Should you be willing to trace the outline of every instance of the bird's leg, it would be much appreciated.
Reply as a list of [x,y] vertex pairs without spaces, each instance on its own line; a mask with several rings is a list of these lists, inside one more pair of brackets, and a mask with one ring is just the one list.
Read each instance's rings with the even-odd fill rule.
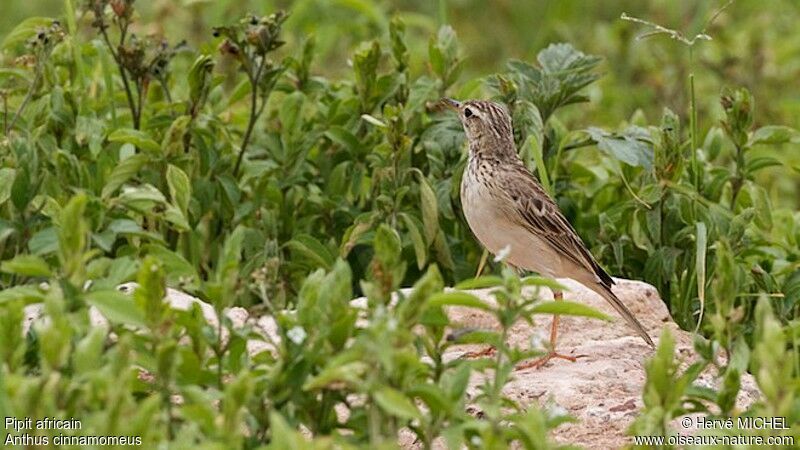
[[[552,321],[550,337],[550,351],[543,357],[517,365],[516,370],[520,370],[533,367],[537,369],[542,367],[549,361],[554,358],[559,358],[574,362],[578,359],[575,357],[561,354],[556,352],[556,348],[559,320],[560,318],[558,314],[555,314]],[[563,300],[563,293],[560,291],[554,291],[554,300],[559,301]]]
[[476,278],[480,276],[486,264],[488,257],[488,250],[484,249],[481,257],[477,271],[475,276]]

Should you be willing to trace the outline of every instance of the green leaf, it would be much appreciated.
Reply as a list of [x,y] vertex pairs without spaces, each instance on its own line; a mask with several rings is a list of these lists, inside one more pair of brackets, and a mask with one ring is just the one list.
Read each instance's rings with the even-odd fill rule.
[[621,135],[613,135],[601,129],[595,127],[591,127],[586,130],[592,139],[596,141],[598,149],[620,161],[631,166],[638,167],[642,167],[649,170],[653,165],[653,150],[651,146],[641,141],[642,135],[635,132],[631,133],[629,129]]
[[141,315],[142,319],[152,330],[160,326],[168,308],[166,304],[163,300],[166,295],[166,288],[165,277],[163,266],[159,260],[152,255],[148,255],[142,262],[137,275],[138,286],[133,295],[133,306]]
[[135,176],[149,161],[149,157],[145,154],[136,154],[121,161],[113,170],[108,180],[102,190],[101,197],[107,198],[114,194],[118,188]]
[[415,253],[417,266],[420,270],[424,267],[427,260],[427,247],[421,231],[422,225],[419,220],[406,213],[400,213],[400,216],[403,220],[409,233]]
[[329,270],[333,265],[335,258],[329,249],[314,237],[308,234],[299,234],[290,241],[285,244],[291,251],[303,256],[309,260],[314,267],[320,267]]
[[173,165],[169,165],[166,173],[170,196],[173,202],[181,211],[184,215],[187,213],[189,202],[191,198],[191,186],[189,178],[183,170]]
[[115,289],[107,289],[90,292],[85,295],[85,301],[90,305],[95,307],[106,318],[113,323],[118,323],[140,327],[146,327],[145,318],[141,311],[136,305],[133,298]]
[[420,197],[425,236],[426,240],[429,244],[433,242],[437,235],[439,229],[438,216],[438,203],[436,195],[426,178],[420,172],[419,177]]
[[769,125],[757,129],[752,135],[747,145],[749,146],[758,145],[777,145],[792,142],[800,142],[800,132],[793,128],[787,126],[773,125]]
[[49,227],[41,230],[34,234],[28,242],[28,249],[32,254],[39,255],[51,254],[58,250],[58,235],[55,227]]
[[146,133],[139,130],[125,128],[116,130],[107,137],[110,142],[117,142],[130,143],[138,148],[152,153],[159,154],[161,153],[161,145],[154,140]]
[[409,395],[411,396],[420,398],[428,407],[434,415],[442,413],[447,413],[451,411],[451,405],[445,393],[440,386],[433,384],[429,384],[419,383],[408,391]]
[[702,323],[705,307],[706,262],[707,242],[707,229],[705,223],[701,222],[696,222],[696,258],[695,263],[696,267],[697,289],[698,298],[700,303],[700,308],[695,333],[697,333]]
[[464,292],[443,292],[434,294],[428,298],[427,304],[429,307],[452,306],[461,306],[479,309],[482,310],[491,310],[491,306],[474,295]]
[[537,174],[540,181],[546,192],[551,195],[554,195],[545,163],[541,146],[543,142],[539,142],[535,137],[531,136],[528,139],[528,146],[533,155],[536,166]]
[[166,204],[166,199],[162,193],[156,188],[149,184],[144,184],[136,187],[126,186],[122,191],[118,198],[120,202],[140,212],[148,212],[157,204]]
[[31,277],[50,277],[52,274],[49,266],[43,258],[35,255],[19,255],[10,260],[0,263],[0,271]]
[[554,279],[540,276],[525,276],[521,281],[523,286],[538,286],[547,287],[553,290],[564,291],[568,290],[568,288]]
[[422,415],[412,401],[401,392],[388,386],[384,386],[373,392],[373,397],[379,406],[388,413],[404,419],[421,419]]
[[191,231],[191,227],[183,212],[175,206],[168,204],[164,212],[164,219],[171,223],[180,231],[184,232]]
[[374,243],[375,257],[387,267],[394,267],[400,259],[401,249],[401,240],[396,230],[385,224],[381,224],[378,228],[375,234]]
[[532,314],[555,314],[586,317],[609,321],[612,319],[610,317],[596,309],[583,304],[569,301],[549,301],[537,304],[532,309]]
[[382,121],[369,114],[362,114],[361,118],[367,122],[373,125],[377,126],[381,128],[387,128],[387,124]]
[[44,296],[38,288],[31,286],[16,286],[0,291],[0,305],[7,302],[14,301],[22,301],[26,303],[38,303],[44,301]]
[[15,169],[7,168],[2,168],[0,171],[0,207],[11,197],[11,192],[15,177],[16,173]]
[[282,127],[281,129],[284,136],[291,138],[295,137],[300,130],[302,123],[301,116],[302,110],[305,100],[305,95],[300,91],[295,91],[282,99],[278,116]]
[[303,385],[303,390],[307,391],[319,389],[327,387],[331,389],[336,385],[345,382],[353,386],[359,385],[363,382],[360,378],[370,369],[368,365],[361,361],[351,361],[351,362],[340,364],[333,363],[325,368],[317,375],[309,379]]
[[163,265],[168,278],[172,282],[177,282],[184,278],[190,278],[196,282],[200,279],[194,266],[181,255],[166,248],[160,245],[151,244],[144,246],[145,252],[150,255],[155,256]]
[[501,277],[493,275],[484,275],[479,277],[468,279],[456,284],[455,289],[462,290],[482,289],[499,286],[503,285],[503,280]]
[[2,43],[1,47],[5,50],[11,47],[24,42],[34,36],[39,28],[46,28],[51,26],[53,22],[53,18],[41,17],[30,17],[17,25],[11,32],[7,34]]

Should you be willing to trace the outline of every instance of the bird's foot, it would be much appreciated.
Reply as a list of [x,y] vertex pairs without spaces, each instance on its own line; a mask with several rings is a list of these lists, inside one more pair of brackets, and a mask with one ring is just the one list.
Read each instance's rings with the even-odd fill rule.
[[496,351],[495,347],[491,346],[487,346],[487,347],[481,350],[467,352],[462,355],[461,358],[468,359],[472,359],[494,355]]
[[578,358],[582,357],[586,357],[588,355],[569,356],[552,351],[544,356],[534,360],[521,363],[516,366],[514,370],[522,370],[530,368],[539,369],[543,367],[547,363],[553,359],[562,359],[567,360],[571,362],[576,362]]

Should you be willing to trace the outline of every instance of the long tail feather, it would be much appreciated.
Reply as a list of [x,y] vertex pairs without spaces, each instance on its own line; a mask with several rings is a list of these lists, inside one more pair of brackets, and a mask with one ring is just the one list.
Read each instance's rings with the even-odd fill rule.
[[633,329],[635,329],[645,342],[652,347],[655,347],[654,343],[644,327],[622,301],[611,291],[610,287],[595,282],[595,283],[585,285],[599,294],[611,304],[614,308],[628,323]]

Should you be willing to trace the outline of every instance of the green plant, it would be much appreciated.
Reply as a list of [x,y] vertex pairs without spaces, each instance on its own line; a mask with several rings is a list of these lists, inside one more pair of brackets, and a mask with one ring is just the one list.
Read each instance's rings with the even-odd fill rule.
[[[638,433],[664,434],[669,420],[688,411],[719,417],[739,414],[732,401],[744,370],[753,373],[766,396],[746,414],[780,414],[795,422],[800,271],[798,211],[789,194],[795,191],[797,130],[784,125],[792,105],[768,95],[781,78],[722,91],[699,70],[717,60],[698,50],[696,91],[688,109],[663,92],[687,90],[656,83],[678,58],[652,51],[644,62],[640,47],[623,56],[615,49],[628,41],[624,30],[606,30],[612,42],[580,36],[571,44],[544,45],[535,62],[514,59],[499,73],[475,79],[475,61],[445,19],[450,6],[440,1],[439,28],[413,13],[387,19],[382,6],[363,1],[346,40],[323,17],[333,6],[300,1],[292,14],[249,15],[214,34],[203,23],[232,23],[217,2],[192,2],[196,29],[182,29],[178,16],[153,23],[168,36],[149,37],[150,2],[86,1],[77,12],[67,0],[62,21],[36,17],[22,22],[4,38],[0,83],[5,137],[0,143],[0,407],[6,415],[81,417],[87,434],[139,435],[145,443],[228,448],[391,447],[405,428],[425,447],[442,438],[452,446],[547,448],[546,432],[566,419],[559,413],[510,403],[501,393],[517,361],[534,353],[505,345],[511,323],[548,313],[593,315],[572,304],[541,303],[522,286],[544,284],[539,278],[519,278],[496,262],[489,262],[490,274],[471,281],[483,254],[462,220],[458,192],[465,159],[459,122],[436,106],[440,97],[495,97],[512,110],[518,148],[600,260],[615,274],[654,283],[682,328],[697,329],[701,361],[682,374],[667,341],[651,364],[642,417],[633,428]],[[236,327],[223,313],[233,305],[275,317],[281,340],[257,355],[247,353],[247,340],[266,340],[252,326]],[[447,340],[446,304],[478,308],[498,319],[499,332],[463,331]],[[166,308],[160,301],[167,286],[184,290],[210,303],[221,320],[210,325],[197,307],[184,312]],[[443,360],[452,344],[493,343],[498,353],[487,361]],[[497,305],[487,305],[461,291],[443,291],[445,285],[493,288]],[[713,391],[693,386],[698,369],[715,366],[723,383]],[[24,306],[43,302],[45,318],[23,335]],[[108,326],[90,326],[88,308],[98,308],[109,320]],[[736,27],[708,30],[728,48]],[[294,35],[310,23],[319,24],[318,35],[298,40]],[[482,376],[477,397],[467,400],[469,376]],[[140,286],[131,297],[115,290],[119,284],[136,280]],[[746,21],[740,33],[763,36],[756,22]],[[483,420],[466,413],[468,402],[482,410]],[[363,294],[366,306],[357,309],[348,302]],[[189,45],[167,46],[187,36]],[[354,48],[348,40],[372,39]],[[473,32],[459,35],[473,43]]]

